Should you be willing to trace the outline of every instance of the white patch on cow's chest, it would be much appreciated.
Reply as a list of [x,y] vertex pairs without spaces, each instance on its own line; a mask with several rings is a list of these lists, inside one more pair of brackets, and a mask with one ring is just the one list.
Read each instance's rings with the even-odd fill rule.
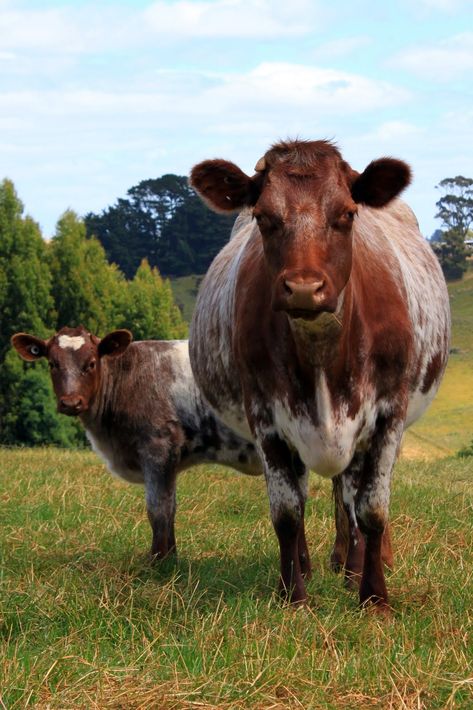
[[318,381],[316,393],[317,415],[318,420],[316,424],[301,407],[301,414],[294,415],[285,403],[276,400],[274,407],[275,427],[298,452],[302,460],[308,467],[324,477],[332,477],[342,472],[351,462],[356,448],[368,440],[375,427],[376,409],[371,398],[366,397],[364,402],[354,417],[347,416],[348,404],[334,409],[324,373]]
[[69,348],[70,349],[77,350],[81,348],[85,344],[85,340],[83,336],[76,336],[60,335],[58,339],[58,343],[61,348],[65,349]]

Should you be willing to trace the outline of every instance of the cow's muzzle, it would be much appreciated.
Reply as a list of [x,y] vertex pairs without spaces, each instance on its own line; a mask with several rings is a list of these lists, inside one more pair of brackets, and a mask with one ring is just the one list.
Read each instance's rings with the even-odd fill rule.
[[280,276],[276,285],[273,303],[274,310],[283,310],[291,317],[312,320],[323,312],[334,312],[337,304],[333,296],[333,290],[327,278],[321,274],[315,273],[303,274],[286,273]]
[[67,395],[59,398],[58,403],[58,411],[62,414],[69,416],[76,416],[83,412],[87,409],[87,405],[85,400],[82,396],[78,395]]

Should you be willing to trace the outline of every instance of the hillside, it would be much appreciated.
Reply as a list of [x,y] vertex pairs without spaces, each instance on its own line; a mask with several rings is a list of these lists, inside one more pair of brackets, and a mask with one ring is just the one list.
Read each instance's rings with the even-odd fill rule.
[[[449,284],[449,289],[452,312],[452,334],[451,353],[446,373],[437,397],[424,417],[406,433],[402,451],[403,456],[409,458],[435,458],[453,453],[467,444],[473,439],[473,270],[465,275],[463,280]],[[183,311],[186,320],[190,320],[201,276],[188,276],[175,279],[171,282],[176,301]]]

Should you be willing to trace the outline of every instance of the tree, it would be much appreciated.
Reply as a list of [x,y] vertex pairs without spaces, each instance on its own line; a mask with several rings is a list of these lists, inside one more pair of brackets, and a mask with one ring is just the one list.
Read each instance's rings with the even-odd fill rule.
[[12,181],[6,180],[0,184],[0,443],[30,445],[44,443],[71,444],[81,439],[76,427],[56,414],[56,407],[49,380],[49,376],[45,362],[29,366],[22,362],[10,347],[10,336],[17,331],[31,332],[41,337],[47,337],[54,327],[54,304],[51,295],[51,276],[46,256],[47,250],[38,226],[30,217],[23,217],[23,206],[17,196]]
[[49,256],[52,278],[52,289],[57,316],[57,329],[66,326],[73,327],[82,324],[96,334],[104,334],[109,330],[114,328],[117,321],[121,320],[123,314],[125,281],[123,276],[116,266],[108,263],[103,247],[96,239],[87,238],[85,225],[74,212],[69,210],[64,213],[57,223],[56,232],[51,242]]
[[467,250],[464,243],[470,226],[473,222],[473,179],[462,176],[458,176],[454,178],[445,178],[436,187],[446,192],[436,203],[438,210],[435,218],[440,218],[445,229],[441,238],[431,245],[438,258],[445,276],[449,280],[461,278],[467,267]]
[[132,330],[135,340],[152,339],[177,339],[187,337],[187,327],[178,308],[174,302],[172,290],[169,281],[161,277],[156,267],[151,268],[147,261],[143,260],[132,281],[128,282],[126,303],[124,317],[119,326]]
[[88,235],[95,235],[104,246],[108,259],[116,262],[128,278],[132,278],[143,259],[146,258],[151,267],[157,266],[162,274],[169,276],[182,276],[206,271],[211,261],[228,239],[233,218],[210,212],[190,187],[186,177],[166,173],[161,178],[144,180],[127,191],[128,199],[119,199],[117,204],[105,210],[99,215],[89,213],[84,217]]
[[435,218],[440,218],[447,231],[461,235],[464,240],[473,221],[473,179],[459,175],[454,178],[445,178],[436,187],[445,191],[446,194],[437,201],[436,205],[438,210]]

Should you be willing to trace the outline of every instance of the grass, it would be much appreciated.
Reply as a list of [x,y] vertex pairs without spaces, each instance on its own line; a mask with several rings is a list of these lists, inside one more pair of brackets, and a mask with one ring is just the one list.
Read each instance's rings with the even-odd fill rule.
[[356,598],[327,567],[333,528],[329,482],[313,476],[307,516],[307,532],[315,572],[308,586],[310,606],[295,611],[280,604],[274,594],[278,564],[276,540],[270,522],[263,480],[239,476],[216,466],[200,467],[183,474],[178,485],[179,504],[177,526],[179,561],[152,568],[145,555],[151,539],[144,510],[142,489],[115,481],[92,453],[51,450],[1,450],[1,469],[0,662],[0,708],[139,708],[224,710],[310,708],[473,708],[473,459],[448,458],[432,462],[400,462],[396,473],[392,513],[396,568],[387,576],[394,613],[389,622],[357,609]]
[[171,285],[175,301],[181,310],[186,321],[190,322],[192,315],[198,290],[204,275],[189,275],[182,277],[178,277],[171,279]]

